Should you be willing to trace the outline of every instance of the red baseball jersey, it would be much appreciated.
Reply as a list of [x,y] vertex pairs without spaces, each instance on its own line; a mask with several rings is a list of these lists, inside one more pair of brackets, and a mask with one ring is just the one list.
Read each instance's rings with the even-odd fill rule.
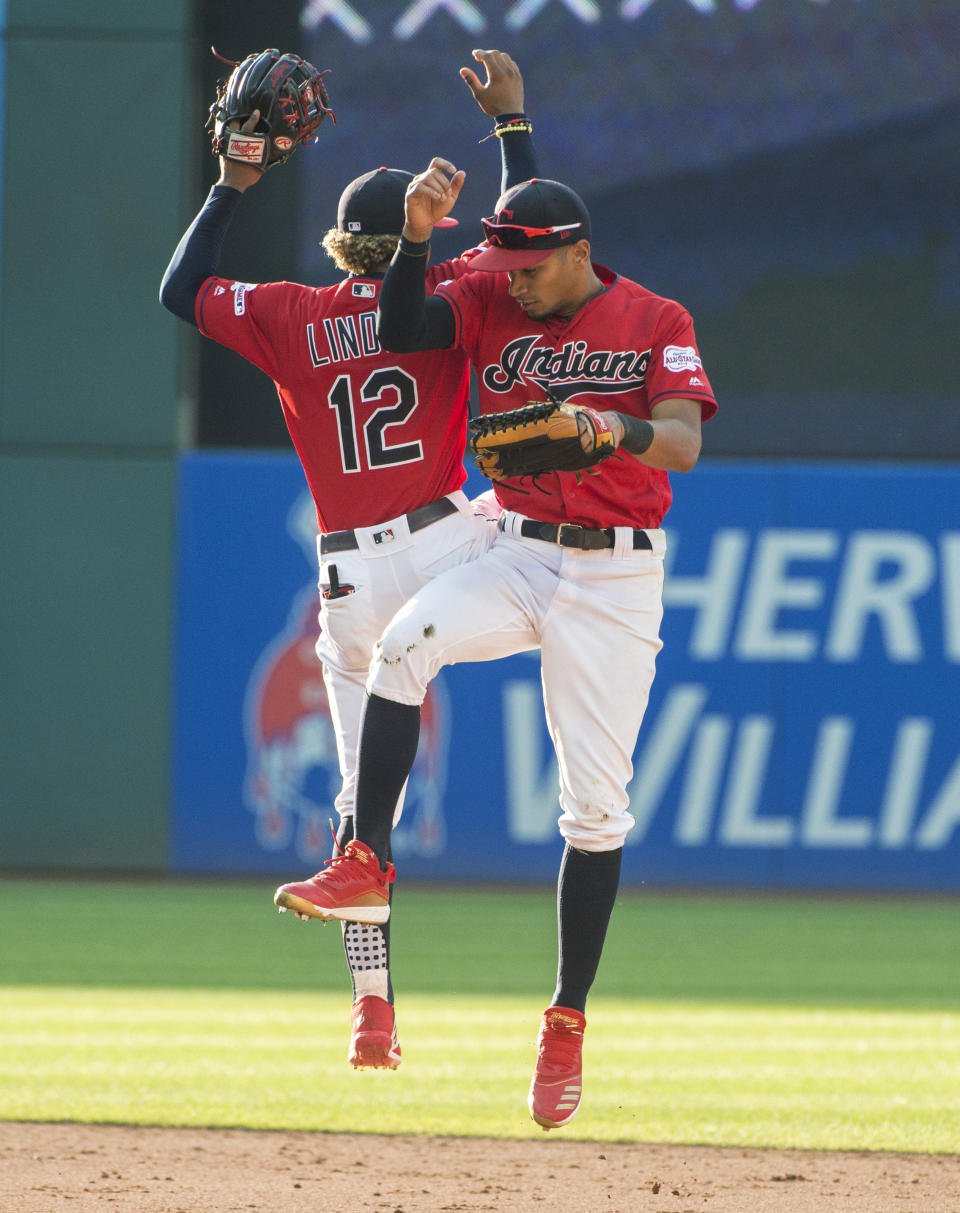
[[[678,303],[658,296],[630,280],[594,264],[605,289],[589,301],[568,321],[553,316],[541,321],[526,316],[508,294],[508,277],[502,273],[475,272],[441,284],[436,291],[455,309],[458,345],[468,354],[477,374],[480,412],[497,412],[552,397],[605,411],[613,409],[648,421],[657,402],[676,397],[699,401],[704,422],[718,409],[699,356],[691,317]],[[497,483],[495,493],[504,507],[549,522],[568,522],[603,528],[618,525],[659,528],[673,498],[667,472],[649,467],[627,452],[619,452],[588,473],[549,473],[539,477],[532,492]]]
[[[464,352],[457,348],[399,355],[382,352],[375,333],[380,277],[350,277],[333,286],[314,288],[293,283],[247,284],[213,276],[205,281],[196,298],[196,321],[201,332],[252,362],[274,380],[291,440],[300,458],[323,532],[371,525],[400,516],[460,488],[466,475],[463,465],[470,369]],[[454,278],[466,271],[467,261],[459,259],[428,269],[428,290],[440,280]]]

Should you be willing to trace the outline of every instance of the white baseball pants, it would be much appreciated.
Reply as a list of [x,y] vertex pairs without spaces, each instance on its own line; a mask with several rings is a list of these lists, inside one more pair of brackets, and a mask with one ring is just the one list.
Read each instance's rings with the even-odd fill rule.
[[569,844],[586,852],[618,849],[633,825],[627,788],[633,773],[632,757],[647,703],[661,641],[664,532],[648,530],[653,550],[633,550],[631,529],[617,527],[615,548],[589,552],[519,535],[520,513],[506,512],[494,545],[478,560],[456,568],[424,586],[391,620],[377,648],[366,688],[373,694],[404,704],[422,704],[429,683],[443,666],[458,662],[491,660],[539,647],[547,726],[558,757],[560,780],[560,833]]
[[[323,555],[318,537],[321,632],[315,648],[320,659],[335,733],[342,784],[334,804],[341,818],[354,813],[360,720],[365,698],[365,686],[375,645],[391,617],[413,595],[435,576],[481,556],[495,539],[499,507],[489,493],[472,502],[460,491],[447,495],[457,511],[411,534],[405,516],[356,530],[357,548]],[[338,584],[351,590],[336,599],[322,596],[330,588],[330,565],[336,566]],[[401,817],[403,797],[396,809],[395,824]]]

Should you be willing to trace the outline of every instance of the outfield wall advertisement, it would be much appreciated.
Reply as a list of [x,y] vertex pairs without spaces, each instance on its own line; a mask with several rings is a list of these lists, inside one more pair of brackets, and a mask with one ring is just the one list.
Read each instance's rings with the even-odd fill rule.
[[[669,516],[663,653],[637,750],[630,798],[636,824],[628,838],[623,872],[627,884],[960,891],[960,471],[954,467],[713,463],[704,460],[690,476],[675,476],[676,502]],[[326,697],[313,648],[316,628],[314,518],[297,460],[287,455],[192,454],[181,462],[174,821],[171,864],[176,871],[305,875],[330,854],[330,819],[339,777]],[[447,669],[436,679],[424,708],[421,746],[394,846],[401,874],[418,879],[554,879],[559,853],[556,767],[544,722],[536,653]]]

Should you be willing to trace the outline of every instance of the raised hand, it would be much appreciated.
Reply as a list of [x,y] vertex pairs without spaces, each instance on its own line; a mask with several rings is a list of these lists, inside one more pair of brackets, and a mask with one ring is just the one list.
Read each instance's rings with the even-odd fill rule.
[[486,81],[482,82],[471,68],[461,68],[459,74],[467,85],[481,109],[492,118],[505,113],[516,113],[524,111],[524,93],[523,78],[517,65],[509,54],[495,49],[485,50],[476,49],[472,52],[475,60],[483,65],[486,70]]
[[466,175],[464,171],[458,169],[449,161],[441,157],[434,157],[425,171],[415,176],[407,189],[405,199],[405,225],[403,235],[410,240],[423,243],[429,239],[434,225],[451,211],[458,197]]

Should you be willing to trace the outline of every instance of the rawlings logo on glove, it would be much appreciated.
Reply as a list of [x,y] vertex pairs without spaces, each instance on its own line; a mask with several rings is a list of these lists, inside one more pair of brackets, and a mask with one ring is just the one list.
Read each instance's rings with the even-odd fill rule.
[[524,477],[536,477],[547,472],[588,470],[615,453],[616,441],[608,423],[600,413],[589,407],[569,403],[537,402],[517,409],[482,415],[469,422],[470,444],[475,456],[475,463],[484,475],[497,482]]

